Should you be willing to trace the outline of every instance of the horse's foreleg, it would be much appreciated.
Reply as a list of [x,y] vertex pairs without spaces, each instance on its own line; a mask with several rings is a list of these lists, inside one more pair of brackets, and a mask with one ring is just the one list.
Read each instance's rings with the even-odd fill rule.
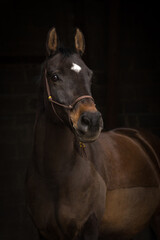
[[39,232],[39,240],[46,240],[48,239],[44,238]]
[[96,217],[95,214],[94,214],[90,215],[90,216],[87,221],[84,225],[79,237],[78,240],[97,240],[98,238],[99,233],[98,228],[98,222]]
[[160,214],[155,216],[154,217],[152,221],[152,228],[156,236],[156,239],[159,240],[160,240]]

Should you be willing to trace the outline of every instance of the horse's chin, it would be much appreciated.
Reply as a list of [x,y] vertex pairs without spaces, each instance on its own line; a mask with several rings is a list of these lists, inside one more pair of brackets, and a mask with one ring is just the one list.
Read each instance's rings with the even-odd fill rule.
[[100,134],[102,129],[99,129],[99,131],[96,131],[94,134],[93,132],[91,133],[89,132],[85,134],[81,134],[78,130],[76,130],[76,134],[80,142],[85,143],[89,143],[93,142],[97,140]]

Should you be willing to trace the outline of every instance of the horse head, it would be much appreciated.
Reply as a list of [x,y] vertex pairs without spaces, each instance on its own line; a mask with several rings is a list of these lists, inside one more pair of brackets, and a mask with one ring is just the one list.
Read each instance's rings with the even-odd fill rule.
[[97,109],[95,105],[94,101],[91,95],[91,86],[92,72],[86,65],[82,60],[81,56],[84,52],[85,46],[84,38],[82,33],[78,28],[76,31],[74,41],[74,50],[69,50],[65,49],[60,45],[58,37],[55,28],[52,28],[48,34],[46,46],[47,50],[47,58],[45,64],[45,82],[47,97],[51,104],[47,100],[47,104],[54,114],[54,121],[63,123],[69,126],[76,135],[81,142],[90,142],[95,141],[98,137],[103,127],[103,122],[101,114]]

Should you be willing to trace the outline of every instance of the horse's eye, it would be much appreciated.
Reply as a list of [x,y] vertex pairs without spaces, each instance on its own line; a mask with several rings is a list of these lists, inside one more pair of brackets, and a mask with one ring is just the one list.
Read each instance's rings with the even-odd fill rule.
[[50,76],[51,80],[55,82],[59,80],[59,79],[58,75],[54,74],[53,74]]
[[56,82],[60,79],[59,78],[57,74],[50,71],[47,71],[47,78],[54,82]]

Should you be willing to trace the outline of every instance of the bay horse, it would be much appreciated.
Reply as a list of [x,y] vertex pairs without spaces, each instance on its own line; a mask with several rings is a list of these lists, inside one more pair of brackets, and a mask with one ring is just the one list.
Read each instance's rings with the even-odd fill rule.
[[83,34],[79,29],[76,29],[74,40],[74,49],[71,50],[65,49],[61,46],[54,26],[48,33],[46,46],[47,50],[47,55],[42,72],[41,84],[39,98],[39,103],[35,125],[33,157],[29,165],[27,177],[27,196],[28,208],[34,222],[42,238],[49,240],[62,240],[66,239],[70,240],[125,239],[131,239],[149,224],[153,224],[158,240],[160,237],[160,141],[155,137],[134,129],[122,128],[111,130],[107,132],[102,132],[103,122],[101,114],[97,109],[93,98],[91,94],[91,85],[92,71],[86,66],[81,57],[84,52],[85,46]]

